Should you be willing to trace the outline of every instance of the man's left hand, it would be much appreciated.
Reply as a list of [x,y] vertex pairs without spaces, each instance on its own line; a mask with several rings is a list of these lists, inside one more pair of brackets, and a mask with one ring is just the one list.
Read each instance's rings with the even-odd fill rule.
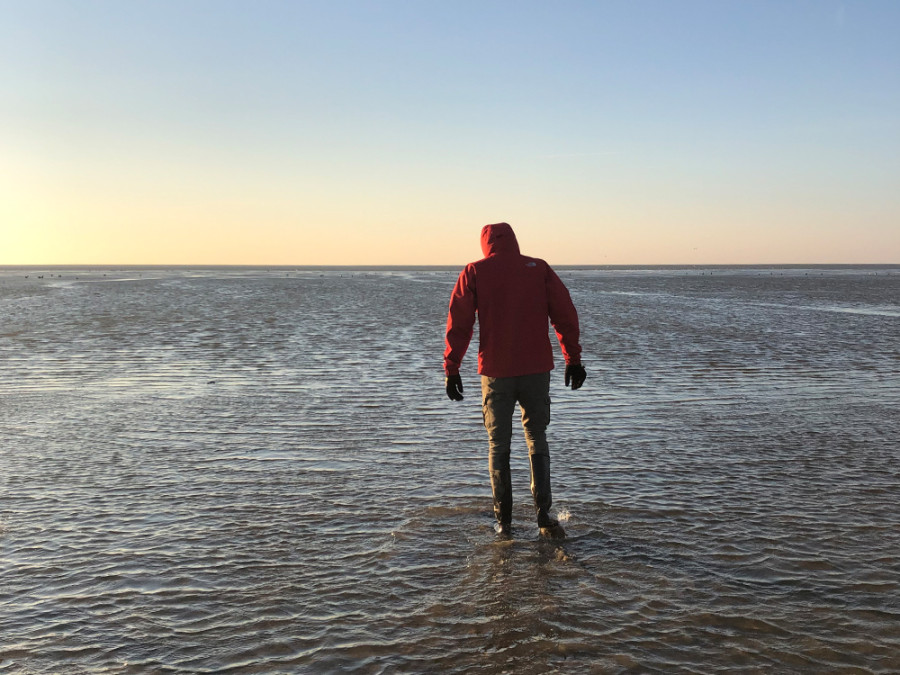
[[574,390],[579,389],[583,384],[586,378],[586,370],[582,364],[570,364],[566,366],[565,373],[565,384],[567,387],[571,384],[571,389]]

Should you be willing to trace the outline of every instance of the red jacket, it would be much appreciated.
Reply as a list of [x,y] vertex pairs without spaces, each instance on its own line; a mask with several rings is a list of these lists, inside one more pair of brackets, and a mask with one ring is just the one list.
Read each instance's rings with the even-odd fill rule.
[[481,235],[481,245],[485,258],[467,265],[460,275],[451,295],[447,324],[444,368],[447,375],[457,374],[463,357],[471,340],[476,313],[479,321],[480,340],[478,358],[480,374],[492,377],[507,377],[548,372],[554,367],[548,328],[548,317],[554,328],[567,364],[580,364],[579,324],[577,313],[566,287],[545,261],[521,255],[514,232],[506,222],[484,226]]

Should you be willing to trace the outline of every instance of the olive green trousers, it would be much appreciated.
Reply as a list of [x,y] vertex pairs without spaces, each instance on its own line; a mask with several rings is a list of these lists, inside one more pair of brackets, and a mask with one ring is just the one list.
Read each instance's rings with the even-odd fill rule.
[[482,404],[484,423],[489,439],[489,463],[495,516],[501,525],[507,525],[511,522],[512,510],[512,494],[510,472],[510,453],[512,437],[512,420],[517,402],[521,410],[521,419],[531,466],[531,489],[534,499],[539,527],[545,527],[550,521],[549,512],[552,502],[550,479],[549,447],[546,436],[546,429],[550,421],[550,397],[549,392],[550,372],[531,375],[501,378],[482,376]]

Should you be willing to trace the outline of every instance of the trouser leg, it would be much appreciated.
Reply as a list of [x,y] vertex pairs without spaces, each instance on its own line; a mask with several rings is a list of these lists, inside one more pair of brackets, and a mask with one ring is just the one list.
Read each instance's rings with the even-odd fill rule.
[[494,512],[497,520],[501,525],[509,525],[512,517],[512,496],[510,472],[510,450],[512,435],[512,417],[516,401],[514,390],[513,378],[490,378],[482,375],[482,396],[484,423],[489,439],[489,468],[491,480]]
[[552,505],[552,497],[550,477],[550,457],[546,455],[530,455],[531,467],[531,488],[534,499],[538,526],[542,528],[557,525],[558,521],[550,515],[550,509]]
[[546,429],[550,421],[549,372],[519,378],[519,401],[522,411],[522,422],[528,447],[531,470],[531,488],[539,527],[550,527],[557,523],[550,515],[552,500],[549,448],[546,437]]
[[546,430],[550,420],[550,397],[549,393],[550,373],[543,373],[534,375],[518,377],[517,396],[521,409],[521,419],[529,455],[549,455],[549,448],[546,435]]

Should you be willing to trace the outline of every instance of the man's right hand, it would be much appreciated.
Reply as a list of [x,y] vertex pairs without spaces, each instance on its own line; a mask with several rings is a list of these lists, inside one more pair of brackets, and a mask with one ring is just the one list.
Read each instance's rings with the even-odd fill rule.
[[449,398],[454,401],[459,401],[463,400],[463,387],[460,374],[456,374],[454,375],[450,375],[446,377],[446,392]]

